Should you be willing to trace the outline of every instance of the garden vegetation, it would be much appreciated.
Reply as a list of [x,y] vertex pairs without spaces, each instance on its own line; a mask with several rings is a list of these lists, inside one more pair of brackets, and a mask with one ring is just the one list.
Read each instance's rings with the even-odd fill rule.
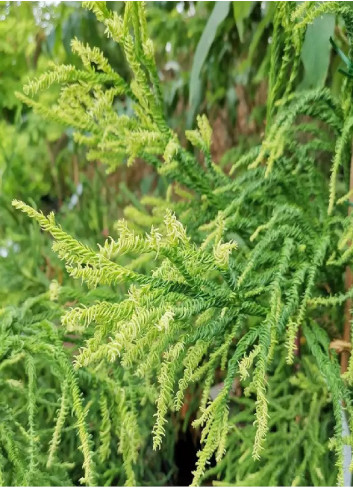
[[[73,129],[73,141],[87,150],[86,159],[102,162],[111,174],[123,163],[134,168],[146,161],[168,184],[165,192],[146,194],[114,226],[106,240],[95,246],[67,231],[52,211],[47,215],[30,204],[15,199],[12,206],[28,215],[47,233],[44,238],[64,264],[69,276],[83,284],[74,287],[70,278],[53,279],[46,291],[1,310],[0,351],[1,364],[0,477],[4,485],[71,485],[79,480],[87,485],[168,483],[173,468],[172,453],[179,422],[199,437],[199,447],[191,481],[195,487],[204,483],[247,485],[342,485],[347,477],[346,447],[352,447],[353,413],[352,399],[353,359],[348,362],[350,310],[353,291],[350,268],[353,255],[353,172],[351,165],[353,122],[352,86],[353,10],[347,2],[280,2],[275,4],[267,62],[268,84],[263,140],[229,156],[231,166],[217,164],[212,156],[213,129],[205,113],[197,115],[194,127],[178,132],[168,119],[153,41],[149,36],[144,3],[127,1],[119,13],[103,2],[82,2],[103,26],[106,37],[121,47],[127,68],[122,73],[113,68],[101,49],[73,38],[71,51],[81,59],[81,65],[53,63],[49,70],[27,82],[15,96],[42,118]],[[332,19],[341,37],[322,47],[344,67],[336,94],[327,85],[299,89],[303,76],[303,56],[308,30],[324,17]],[[55,100],[41,96],[54,85],[61,87]]]

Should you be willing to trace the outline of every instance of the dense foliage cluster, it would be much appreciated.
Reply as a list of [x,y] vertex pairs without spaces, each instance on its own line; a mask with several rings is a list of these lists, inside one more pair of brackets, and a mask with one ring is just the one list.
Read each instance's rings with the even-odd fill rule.
[[[173,470],[171,451],[159,458],[151,451],[150,436],[155,451],[174,437],[171,419],[186,410],[201,438],[193,480],[195,486],[210,478],[237,484],[293,485],[342,483],[346,475],[345,446],[352,446],[353,415],[352,408],[353,359],[343,376],[331,342],[343,333],[343,306],[353,295],[353,287],[347,288],[343,276],[353,257],[351,199],[350,162],[353,127],[352,86],[349,68],[337,96],[326,87],[297,91],[301,72],[301,56],[308,26],[323,15],[334,15],[342,20],[349,49],[348,66],[353,42],[353,10],[344,2],[276,3],[269,57],[269,79],[265,133],[261,144],[252,146],[225,171],[212,160],[212,128],[205,114],[197,117],[197,127],[180,136],[168,123],[152,41],[148,37],[143,3],[127,1],[122,16],[103,2],[83,2],[104,26],[105,35],[121,46],[130,73],[122,74],[113,69],[101,50],[74,39],[71,45],[83,65],[53,65],[51,70],[28,82],[18,97],[43,117],[73,128],[75,142],[88,148],[87,159],[102,161],[112,173],[122,162],[138,166],[143,159],[170,183],[165,196],[146,195],[141,199],[142,207],[130,208],[127,218],[116,221],[114,235],[95,248],[78,240],[60,226],[53,213],[47,215],[16,199],[12,204],[35,220],[54,238],[53,248],[71,276],[84,282],[84,292],[52,282],[49,291],[16,307],[2,309],[0,370],[12,373],[2,380],[5,401],[0,429],[4,433],[0,456],[2,483],[28,484],[36,479],[53,485],[74,478],[70,458],[79,440],[84,475],[80,481],[89,484],[164,482],[161,474]],[[57,84],[62,88],[56,104],[46,104],[36,95]],[[18,456],[23,446],[29,451],[29,465]],[[48,458],[39,446],[50,443]],[[46,424],[39,426],[36,420],[39,411]],[[214,396],[214,385],[220,382],[218,394]],[[143,471],[158,474],[153,480]]]

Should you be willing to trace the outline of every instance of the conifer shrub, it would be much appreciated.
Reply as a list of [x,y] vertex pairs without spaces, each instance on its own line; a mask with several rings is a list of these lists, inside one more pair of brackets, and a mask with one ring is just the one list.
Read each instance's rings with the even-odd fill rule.
[[[113,70],[102,52],[75,39],[71,48],[82,60],[81,70],[70,65],[54,66],[51,71],[29,82],[18,97],[40,114],[75,129],[74,140],[88,148],[87,158],[102,160],[110,171],[126,161],[129,166],[143,159],[171,183],[165,198],[145,196],[142,201],[150,213],[130,209],[127,219],[116,222],[115,235],[94,249],[77,240],[58,224],[53,213],[47,216],[19,200],[12,204],[33,219],[53,237],[53,247],[71,276],[82,281],[92,292],[81,294],[75,307],[65,308],[59,329],[50,323],[50,307],[39,324],[32,318],[26,334],[19,334],[25,317],[20,312],[5,322],[2,366],[23,361],[22,374],[27,380],[22,415],[28,420],[20,422],[17,413],[8,412],[14,426],[21,425],[21,440],[7,434],[0,457],[3,479],[16,471],[18,445],[28,445],[29,467],[25,481],[37,471],[45,473],[43,453],[38,453],[38,438],[45,440],[36,430],[35,410],[44,409],[43,394],[37,389],[42,362],[48,361],[60,393],[59,410],[45,419],[52,428],[48,463],[59,463],[55,453],[74,419],[82,454],[83,480],[86,484],[104,483],[123,467],[126,484],[143,483],[142,469],[151,434],[155,451],[168,441],[171,414],[195,405],[184,401],[190,393],[198,408],[189,415],[201,441],[192,483],[196,486],[212,478],[232,484],[307,485],[343,483],[347,470],[343,447],[351,445],[353,360],[342,376],[333,341],[343,336],[344,306],[353,296],[353,287],[345,285],[345,274],[352,261],[352,216],[347,210],[353,192],[350,183],[351,138],[353,130],[351,53],[353,38],[353,12],[346,2],[284,2],[276,4],[270,55],[266,129],[262,143],[242,155],[227,173],[214,163],[211,153],[212,129],[205,115],[198,115],[195,129],[186,131],[187,147],[182,145],[176,131],[168,126],[164,113],[162,91],[142,3],[126,2],[123,17],[103,2],[84,2],[104,25],[106,35],[122,47],[131,72],[127,80]],[[334,97],[329,87],[299,92],[300,56],[307,27],[317,17],[330,12],[343,20],[349,45],[348,57],[336,48],[347,64],[339,97]],[[35,95],[54,84],[62,86],[56,106],[43,106]],[[73,365],[63,343],[66,333],[74,334],[76,345]],[[132,102],[133,113],[116,111],[116,101],[121,97]],[[60,471],[65,471],[69,460],[61,450]],[[212,395],[212,386],[221,379],[220,393]],[[112,440],[118,440],[119,460]]]

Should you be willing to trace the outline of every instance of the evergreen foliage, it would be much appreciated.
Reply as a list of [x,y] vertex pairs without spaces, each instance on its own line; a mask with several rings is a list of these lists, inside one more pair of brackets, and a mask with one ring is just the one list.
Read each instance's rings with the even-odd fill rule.
[[214,481],[214,485],[261,486],[335,485],[337,474],[326,434],[332,432],[334,420],[327,412],[331,402],[330,394],[313,357],[303,355],[301,363],[301,370],[296,373],[290,372],[283,359],[278,364],[269,378],[267,395],[269,404],[269,431],[265,449],[261,456],[261,461],[255,461],[250,455],[256,428],[252,423],[255,407],[254,400],[245,397],[233,396],[234,410],[230,415],[230,425],[226,448],[226,455],[217,466],[206,471],[205,480],[217,477],[222,482]]
[[[92,305],[98,298],[112,301],[112,293],[106,290],[97,295],[94,291],[84,294],[51,282],[50,291],[26,300],[21,307],[9,306],[1,310],[1,378],[0,383],[1,441],[0,464],[1,484],[6,486],[37,485],[61,486],[79,482],[89,485],[111,485],[113,481],[129,485],[143,484],[146,479],[157,486],[165,481],[160,465],[161,461],[153,455],[148,442],[153,423],[153,405],[148,401],[150,394],[143,384],[138,385],[139,398],[136,399],[137,382],[128,371],[106,369],[102,364],[99,369],[75,369],[72,363],[72,355],[78,350],[80,337],[57,327],[56,321],[63,313],[63,304],[84,300]],[[171,449],[165,456],[165,464],[173,471]],[[143,413],[139,411],[137,400],[147,403]],[[77,459],[82,467],[83,474],[77,464]]]
[[[54,238],[53,249],[64,262],[70,275],[85,282],[90,288],[112,287],[116,294],[89,304],[82,296],[82,305],[66,311],[61,320],[65,331],[82,335],[86,341],[75,356],[74,370],[47,320],[39,328],[20,348],[10,346],[20,338],[12,332],[2,344],[13,350],[12,359],[24,353],[28,450],[28,479],[38,468],[35,417],[37,408],[36,353],[49,354],[57,360],[51,367],[60,381],[61,399],[47,464],[55,463],[55,449],[59,446],[69,405],[73,407],[83,458],[84,482],[94,484],[99,478],[96,464],[111,457],[110,432],[115,428],[128,485],[136,483],[135,465],[145,438],[142,422],[137,422],[141,411],[148,417],[147,405],[157,405],[152,432],[154,449],[162,447],[170,413],[180,411],[187,390],[201,384],[202,392],[193,426],[201,431],[201,445],[192,484],[199,485],[213,456],[217,465],[205,475],[216,473],[230,483],[330,483],[332,470],[326,473],[328,431],[335,420],[330,446],[335,454],[338,484],[343,483],[343,444],[352,445],[351,437],[343,437],[343,415],[353,431],[352,400],[353,360],[342,377],[336,355],[329,342],[341,334],[343,303],[353,295],[353,289],[345,290],[343,275],[353,256],[352,215],[346,213],[351,197],[349,186],[350,143],[353,130],[352,81],[345,78],[340,96],[336,99],[327,88],[296,92],[303,41],[308,24],[326,12],[343,17],[351,49],[353,12],[345,2],[277,3],[271,47],[266,132],[262,144],[241,155],[228,174],[213,163],[211,153],[212,130],[205,115],[197,117],[197,128],[184,134],[191,145],[185,149],[177,135],[167,124],[152,42],[148,37],[143,3],[126,1],[123,18],[102,2],[84,2],[104,25],[106,35],[122,47],[131,72],[127,80],[113,70],[101,51],[73,40],[72,49],[82,59],[82,68],[54,65],[51,71],[29,82],[18,97],[45,117],[74,128],[76,141],[88,147],[88,158],[103,160],[111,171],[124,161],[129,165],[143,158],[171,183],[165,199],[144,198],[152,213],[130,212],[129,223],[121,219],[116,225],[117,239],[109,238],[94,250],[63,231],[52,213],[47,216],[18,200],[12,204],[38,222]],[[98,451],[92,451],[92,435],[85,420],[90,409],[88,397],[85,407],[79,392],[79,375],[100,379],[103,393],[99,403],[101,444]],[[36,94],[56,83],[62,87],[57,105],[49,107],[36,101]],[[122,95],[132,101],[133,114],[117,112],[115,103]],[[297,462],[283,475],[283,443]],[[210,398],[211,388],[220,374],[224,382],[218,396]],[[240,379],[245,397],[234,397],[234,379]],[[18,463],[12,447],[7,447],[8,463]],[[154,264],[150,273],[140,265],[146,260]],[[306,351],[301,358],[297,345],[300,338]],[[42,326],[46,331],[42,346],[39,332]],[[301,426],[302,446],[295,441]],[[132,259],[123,262],[123,254]]]

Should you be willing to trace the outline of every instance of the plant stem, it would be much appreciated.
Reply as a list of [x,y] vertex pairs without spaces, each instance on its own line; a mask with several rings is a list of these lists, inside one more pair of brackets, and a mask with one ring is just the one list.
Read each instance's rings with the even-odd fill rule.
[[[352,299],[348,298],[345,304],[344,321],[343,337],[341,338],[345,341],[350,342],[351,336],[351,322],[352,318],[351,314],[352,304]],[[341,356],[341,374],[347,371],[350,352],[343,349]],[[345,290],[349,290],[352,286],[353,282],[353,277],[351,268],[347,265],[345,273]],[[351,154],[350,171],[350,177],[349,192],[353,187],[353,143],[352,146]],[[348,206],[348,216],[351,214],[353,202],[352,198],[350,196]],[[351,243],[348,243],[348,246],[351,246]]]

